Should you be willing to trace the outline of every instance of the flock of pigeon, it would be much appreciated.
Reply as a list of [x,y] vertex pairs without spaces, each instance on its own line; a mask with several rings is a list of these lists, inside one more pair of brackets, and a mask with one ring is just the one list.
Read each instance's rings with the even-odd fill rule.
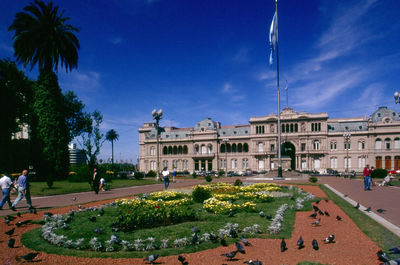
[[[17,212],[17,217],[9,215],[8,215],[4,217],[5,222],[9,227],[13,221],[17,221],[15,223],[15,227],[5,232],[5,234],[9,236],[8,243],[7,241],[7,245],[10,249],[15,247],[15,240],[13,237],[15,230],[15,229],[28,224],[32,221],[30,220],[19,221],[17,220],[21,217],[21,213]],[[15,258],[18,261],[24,260],[30,262],[34,260],[39,253],[37,252],[30,252],[26,254]]]

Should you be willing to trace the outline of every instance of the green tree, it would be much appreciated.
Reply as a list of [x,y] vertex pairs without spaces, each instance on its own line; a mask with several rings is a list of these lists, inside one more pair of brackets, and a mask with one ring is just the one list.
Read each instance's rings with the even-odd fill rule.
[[102,139],[104,135],[100,131],[100,126],[102,122],[103,118],[100,112],[96,110],[91,115],[91,123],[84,133],[81,134],[81,142],[79,142],[81,146],[85,151],[89,167],[92,169],[96,166],[97,162],[97,157],[100,152],[101,147],[103,142]]
[[52,186],[54,178],[63,178],[68,175],[69,163],[69,154],[68,150],[69,136],[66,124],[66,117],[64,113],[64,99],[58,85],[57,76],[52,72],[40,74],[39,78],[35,85],[34,94],[34,102],[33,107],[37,120],[37,124],[34,135],[40,149],[42,151],[41,162],[37,164],[39,173],[45,175],[48,186]]
[[29,63],[32,69],[35,65],[38,65],[40,72],[51,72],[58,69],[59,62],[68,72],[77,67],[78,59],[78,51],[80,47],[78,39],[74,34],[80,31],[68,23],[70,17],[64,17],[64,11],[59,12],[59,7],[50,2],[46,3],[40,0],[36,0],[22,9],[26,12],[18,12],[12,24],[8,30],[14,32],[13,40],[14,54],[18,62],[23,63],[26,67]]
[[[12,144],[12,134],[20,130],[21,126],[29,123],[30,113],[31,112],[30,103],[32,99],[32,83],[25,75],[25,74],[16,67],[15,63],[7,59],[0,60],[0,105],[2,109],[0,112],[0,122],[1,126],[0,135],[0,162],[0,169],[8,171],[20,170],[20,168],[16,167]],[[28,149],[24,151],[28,154]],[[29,166],[26,163],[25,166]]]
[[73,91],[68,91],[63,95],[64,101],[64,105],[65,109],[64,111],[66,118],[66,123],[69,133],[69,143],[76,137],[80,135],[87,130],[90,126],[92,121],[89,113],[83,111],[85,106],[83,103],[76,95]]
[[36,156],[37,164],[40,168],[41,173],[45,175],[48,185],[51,186],[53,182],[52,177],[61,177],[68,172],[68,140],[72,138],[67,125],[68,118],[65,113],[64,102],[57,78],[53,71],[58,69],[59,63],[67,72],[77,67],[78,58],[79,42],[75,34],[79,30],[68,23],[69,18],[64,16],[64,11],[59,11],[59,7],[50,2],[46,3],[41,0],[36,0],[23,8],[24,12],[18,12],[8,30],[14,32],[13,39],[14,54],[18,62],[28,65],[32,68],[37,64],[40,74],[35,88],[34,97],[35,101],[33,110],[35,118],[32,122],[32,134],[35,150],[41,150],[41,155]]
[[114,164],[114,141],[118,140],[119,136],[117,132],[113,129],[109,130],[106,134],[105,140],[106,138],[106,140],[111,142],[112,146],[112,167]]

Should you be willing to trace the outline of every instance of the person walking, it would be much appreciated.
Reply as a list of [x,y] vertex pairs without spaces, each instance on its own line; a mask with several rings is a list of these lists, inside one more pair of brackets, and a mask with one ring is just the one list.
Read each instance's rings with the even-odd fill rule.
[[100,181],[98,177],[98,175],[97,168],[94,168],[93,171],[92,183],[93,189],[95,192],[95,194],[98,194],[99,191]]
[[168,171],[167,167],[163,167],[165,168],[163,169],[162,174],[164,178],[164,183],[165,189],[168,189],[169,184],[170,180],[169,182],[169,176],[170,172]]
[[31,211],[34,207],[32,206],[30,192],[30,187],[28,175],[28,170],[23,170],[22,175],[19,176],[17,181],[18,185],[18,195],[16,199],[13,203],[11,209],[14,211],[16,211],[16,205],[23,199],[24,195],[29,209]]
[[173,174],[173,182],[176,182],[176,178],[177,172],[175,168],[174,167]]
[[12,205],[10,198],[10,193],[11,189],[13,186],[13,182],[12,182],[10,177],[8,177],[6,173],[4,173],[2,178],[0,178],[0,184],[2,191],[3,196],[1,201],[0,202],[0,210],[2,210],[3,205],[7,202],[10,209],[11,209]]
[[366,164],[366,166],[363,171],[364,181],[364,190],[367,191],[365,190],[370,190],[370,185],[371,181],[370,176],[371,171],[368,164],[367,166]]

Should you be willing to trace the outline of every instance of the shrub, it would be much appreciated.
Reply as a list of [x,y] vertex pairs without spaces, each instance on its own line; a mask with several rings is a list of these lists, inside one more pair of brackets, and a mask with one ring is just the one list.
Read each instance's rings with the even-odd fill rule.
[[203,203],[203,202],[211,197],[211,192],[210,190],[205,188],[205,187],[197,185],[193,190],[192,195],[194,201],[199,203]]
[[371,178],[383,178],[387,176],[388,174],[388,173],[386,169],[382,169],[378,168],[374,170],[371,175]]
[[197,176],[196,172],[193,172],[192,176],[194,177],[192,178],[196,178]]
[[242,186],[243,183],[242,182],[240,179],[236,179],[234,183],[234,186]]
[[70,182],[89,182],[91,179],[93,175],[93,173],[89,166],[85,164],[81,164],[83,165],[74,165],[73,169],[75,174],[70,174],[67,179]]
[[309,178],[309,181],[312,183],[316,183],[318,180],[316,177],[312,176]]
[[212,181],[212,177],[209,175],[208,174],[205,178],[205,179],[207,182],[211,182]]
[[134,178],[139,180],[144,178],[145,174],[144,176],[144,173],[140,172],[135,172],[134,174]]
[[190,174],[188,170],[184,170],[183,173],[185,175],[189,175]]
[[146,177],[151,177],[149,178],[153,177],[157,177],[155,176],[157,175],[155,171],[151,170],[147,173]]

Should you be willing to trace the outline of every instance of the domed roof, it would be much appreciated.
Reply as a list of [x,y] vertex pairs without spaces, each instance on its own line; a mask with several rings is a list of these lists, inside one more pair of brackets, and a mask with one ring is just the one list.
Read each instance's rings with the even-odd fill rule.
[[383,107],[379,107],[377,111],[374,112],[371,116],[372,123],[373,122],[380,122],[384,120],[382,119],[389,118],[396,121],[400,121],[400,115],[396,111],[389,109],[385,106],[381,106]]
[[196,123],[194,127],[194,130],[197,131],[201,130],[203,127],[203,130],[215,130],[217,127],[217,123],[210,118],[208,117],[203,120]]

